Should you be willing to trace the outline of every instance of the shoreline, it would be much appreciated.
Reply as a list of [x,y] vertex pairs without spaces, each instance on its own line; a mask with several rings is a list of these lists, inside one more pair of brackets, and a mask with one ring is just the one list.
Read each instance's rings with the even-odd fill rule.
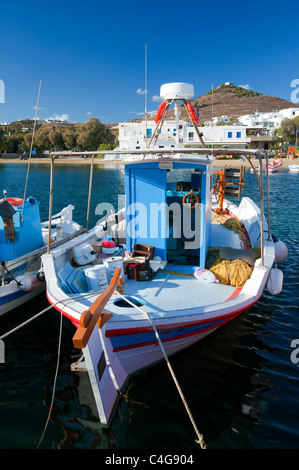
[[[246,160],[244,161],[240,159],[221,159],[217,160],[214,160],[213,165],[216,168],[223,168],[224,166],[234,168],[240,168],[241,166],[245,166],[245,168],[251,168],[250,163]],[[67,157],[65,158],[59,158],[55,159],[55,165],[65,164],[69,165],[71,164],[86,165],[90,165],[90,158],[85,159],[80,157],[73,158]],[[29,160],[22,160],[18,157],[0,157],[0,164],[14,164],[27,165]],[[288,169],[290,165],[295,164],[299,164],[299,158],[282,158],[283,162],[283,168]],[[50,165],[50,158],[31,158],[31,165],[36,164]],[[122,163],[117,161],[112,162],[100,160],[94,160],[94,165],[122,165]],[[259,166],[259,159],[252,159],[253,166]]]

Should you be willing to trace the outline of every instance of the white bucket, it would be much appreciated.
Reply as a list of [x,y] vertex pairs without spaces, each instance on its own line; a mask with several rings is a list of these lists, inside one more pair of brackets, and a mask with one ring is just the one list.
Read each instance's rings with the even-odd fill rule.
[[105,265],[99,265],[88,268],[87,267],[84,271],[86,276],[89,289],[90,290],[104,290],[108,285],[107,273]]
[[121,269],[121,276],[125,276],[124,275],[123,258],[119,256],[120,257],[113,257],[105,260],[104,263],[107,269],[108,282],[110,282],[114,274],[116,269],[119,268]]

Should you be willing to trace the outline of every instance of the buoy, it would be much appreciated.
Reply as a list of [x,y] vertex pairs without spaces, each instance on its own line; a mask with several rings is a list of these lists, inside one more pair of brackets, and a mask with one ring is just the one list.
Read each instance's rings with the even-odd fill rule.
[[283,281],[283,275],[282,271],[276,268],[274,268],[270,270],[268,279],[267,284],[267,291],[272,295],[277,295],[282,291]]
[[117,249],[115,242],[109,237],[106,238],[108,239],[103,240],[102,245],[102,252],[105,254],[114,254]]
[[[23,203],[23,199],[19,198],[8,197],[6,200],[13,206],[17,207],[18,206],[22,205]],[[1,199],[1,201],[5,200],[6,199]]]
[[36,289],[40,289],[44,287],[45,287],[45,279],[44,281],[40,281],[37,276],[35,271],[31,273],[27,273],[16,278],[17,281],[21,284],[20,286],[21,290],[28,292]]
[[157,124],[160,120],[164,111],[166,105],[166,101],[164,101],[159,105],[155,118],[155,123]]
[[199,123],[199,120],[197,116],[194,108],[191,102],[189,101],[187,101],[186,105],[190,116],[195,123]]
[[273,235],[272,234],[273,243],[274,241],[275,257],[275,261],[276,263],[280,263],[284,261],[287,257],[288,255],[288,249],[284,242],[283,242]]

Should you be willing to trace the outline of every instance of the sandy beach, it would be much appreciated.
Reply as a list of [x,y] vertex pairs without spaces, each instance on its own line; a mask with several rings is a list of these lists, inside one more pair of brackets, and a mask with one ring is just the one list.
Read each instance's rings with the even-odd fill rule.
[[[214,167],[217,168],[229,167],[234,168],[240,168],[241,165],[245,166],[245,168],[250,168],[250,164],[247,160],[235,159],[225,159],[221,158],[214,161]],[[78,157],[60,157],[55,159],[55,164],[79,164],[77,165],[85,164],[89,164],[91,159],[90,157],[86,158]],[[0,163],[5,164],[28,164],[28,160],[22,159],[17,155],[7,155],[1,154]],[[47,157],[38,158],[32,157],[31,160],[31,164],[50,164],[50,159]],[[293,158],[283,158],[283,168],[288,169],[290,164],[299,164],[299,158],[291,159]],[[99,165],[121,165],[121,163],[116,161],[112,163],[113,162],[104,161],[101,159],[97,158],[94,160],[94,164]],[[251,159],[254,166],[260,165],[258,159]]]

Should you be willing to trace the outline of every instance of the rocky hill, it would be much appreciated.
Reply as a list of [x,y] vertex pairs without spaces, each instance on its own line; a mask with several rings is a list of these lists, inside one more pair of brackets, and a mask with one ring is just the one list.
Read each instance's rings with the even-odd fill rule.
[[[276,111],[287,108],[299,108],[299,104],[295,104],[289,101],[273,96],[266,95],[246,89],[241,87],[237,87],[231,84],[223,84],[212,90],[206,94],[192,100],[193,105],[196,110],[198,105],[200,117],[200,122],[202,126],[205,121],[210,121],[213,117],[220,117],[226,115],[232,118],[232,122],[237,122],[238,116],[259,112],[267,112]],[[187,119],[187,114],[185,108],[181,106],[181,119]],[[173,112],[171,109],[167,115],[168,118],[173,118]],[[148,118],[154,120],[154,116]]]

